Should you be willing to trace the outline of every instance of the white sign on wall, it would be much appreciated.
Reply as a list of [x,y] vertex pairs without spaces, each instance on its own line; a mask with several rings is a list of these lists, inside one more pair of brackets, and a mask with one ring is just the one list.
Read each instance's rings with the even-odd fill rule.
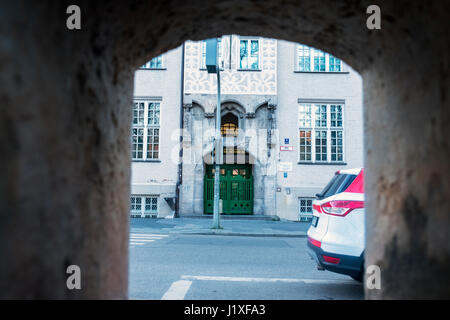
[[279,162],[279,166],[278,167],[279,171],[284,172],[292,172],[293,168],[293,166],[292,162]]
[[293,146],[280,146],[280,151],[293,151]]

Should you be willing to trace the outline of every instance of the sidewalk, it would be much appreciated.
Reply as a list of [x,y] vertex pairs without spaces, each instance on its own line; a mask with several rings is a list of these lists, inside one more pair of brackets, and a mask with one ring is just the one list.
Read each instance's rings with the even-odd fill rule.
[[130,228],[133,233],[179,234],[206,235],[252,236],[279,237],[306,237],[306,232],[310,226],[310,222],[300,222],[283,220],[279,221],[275,221],[256,219],[243,219],[239,218],[235,219],[231,217],[221,218],[220,222],[222,229],[212,229],[213,222],[212,217],[206,217],[196,218],[192,217],[186,218],[163,219],[141,218],[130,218]]

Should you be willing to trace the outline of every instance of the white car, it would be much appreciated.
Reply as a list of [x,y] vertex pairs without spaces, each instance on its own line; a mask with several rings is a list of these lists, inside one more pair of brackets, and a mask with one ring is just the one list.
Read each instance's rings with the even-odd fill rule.
[[351,276],[355,280],[362,281],[364,266],[365,234],[364,185],[363,168],[342,170],[336,172],[335,175],[313,202],[313,219],[307,233],[307,242],[308,252],[316,262],[319,270],[326,270]]

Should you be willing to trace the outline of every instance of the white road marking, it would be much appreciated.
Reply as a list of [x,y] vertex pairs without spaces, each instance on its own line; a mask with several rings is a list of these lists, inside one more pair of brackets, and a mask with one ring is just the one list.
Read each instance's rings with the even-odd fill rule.
[[129,244],[132,245],[143,245],[147,243],[152,242],[156,240],[160,240],[166,238],[164,237],[168,237],[168,235],[156,234],[135,233],[134,233],[130,233]]
[[192,283],[192,281],[183,280],[179,280],[172,283],[172,284],[168,290],[163,296],[160,300],[183,300],[189,289]]
[[139,237],[131,236],[130,239],[151,239],[155,240],[164,239],[163,237]]
[[188,280],[219,281],[245,282],[278,282],[299,283],[299,282],[307,284],[347,284],[360,285],[360,283],[356,281],[343,279],[306,279],[284,278],[262,278],[240,277],[234,277],[212,276],[199,276],[183,275],[180,279]]
[[143,239],[162,239],[168,236],[166,235],[140,235],[132,234],[131,233],[130,238]]
[[157,237],[159,238],[168,237],[168,235],[158,234],[145,234],[135,233],[131,233],[130,236],[133,237]]

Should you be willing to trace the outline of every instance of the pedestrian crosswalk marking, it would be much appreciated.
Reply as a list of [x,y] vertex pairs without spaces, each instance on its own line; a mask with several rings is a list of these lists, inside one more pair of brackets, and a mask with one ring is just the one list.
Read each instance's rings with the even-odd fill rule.
[[160,239],[165,237],[159,236],[138,236],[132,235],[129,237],[133,238],[148,239]]
[[158,234],[135,233],[131,233],[130,236],[129,242],[130,248],[134,248],[134,245],[144,245],[148,243],[153,242],[156,240],[160,240],[165,238],[169,236],[168,235]]

